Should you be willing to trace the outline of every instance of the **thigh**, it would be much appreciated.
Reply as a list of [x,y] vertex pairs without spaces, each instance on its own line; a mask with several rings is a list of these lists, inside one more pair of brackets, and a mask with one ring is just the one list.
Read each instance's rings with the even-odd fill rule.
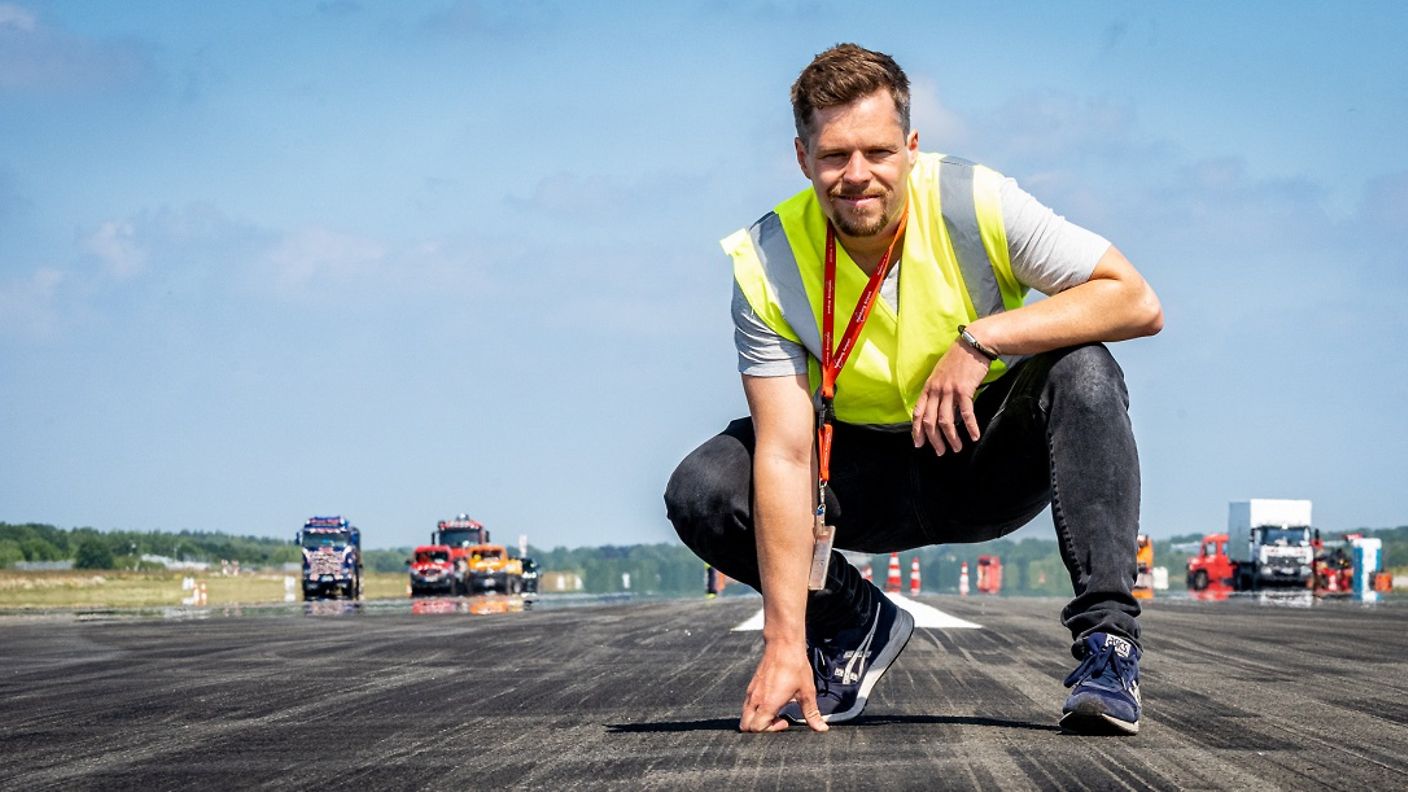
[[1050,459],[1045,417],[1041,404],[1041,366],[1029,358],[982,392],[975,404],[981,431],[979,442],[967,446],[959,453],[937,457],[928,446],[919,500],[923,507],[921,513],[926,531],[934,542],[951,543],[982,542],[1005,535],[1027,524],[1049,504],[1051,497]]

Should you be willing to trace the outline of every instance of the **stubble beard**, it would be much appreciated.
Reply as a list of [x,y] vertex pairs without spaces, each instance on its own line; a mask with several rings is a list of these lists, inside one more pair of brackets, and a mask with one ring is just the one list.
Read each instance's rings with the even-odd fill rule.
[[881,198],[882,212],[874,218],[855,218],[847,215],[838,203],[845,194],[836,190],[832,194],[835,217],[831,220],[838,231],[847,237],[868,237],[878,235],[890,224],[892,212],[893,192],[887,191],[877,194],[871,193],[865,195]]

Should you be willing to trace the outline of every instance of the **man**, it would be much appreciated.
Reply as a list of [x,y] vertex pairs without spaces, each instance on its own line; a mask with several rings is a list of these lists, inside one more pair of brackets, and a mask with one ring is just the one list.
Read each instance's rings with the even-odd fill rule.
[[[937,543],[986,541],[1018,529],[1049,504],[1075,596],[1061,614],[1080,664],[1068,678],[1062,727],[1080,733],[1135,733],[1138,728],[1139,604],[1133,597],[1140,480],[1122,373],[1102,343],[1153,334],[1163,326],[1159,300],[1125,257],[1104,239],[1065,221],[995,172],[962,160],[920,153],[918,132],[910,129],[908,79],[890,56],[843,43],[817,56],[792,86],[797,162],[812,185],[722,244],[733,260],[735,336],[751,418],[736,421],[680,463],[666,491],[667,512],[683,541],[707,562],[763,593],[765,649],[746,693],[739,729],[772,732],[803,721],[816,731],[859,715],[873,686],[906,644],[914,622],[821,539],[816,523],[833,524],[835,547],[878,554]],[[816,548],[825,581],[808,579]],[[1024,305],[1029,286],[1049,296]]]

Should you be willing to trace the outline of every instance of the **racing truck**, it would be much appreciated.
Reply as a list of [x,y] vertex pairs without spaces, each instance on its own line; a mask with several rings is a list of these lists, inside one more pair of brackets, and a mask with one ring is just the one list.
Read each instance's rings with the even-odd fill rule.
[[485,543],[467,547],[468,555],[466,568],[465,587],[469,594],[496,592],[506,594],[517,594],[523,592],[524,572],[521,560],[510,557],[505,546]]
[[363,568],[359,529],[340,516],[315,516],[308,519],[296,536],[295,543],[301,546],[302,562],[302,586],[304,601],[339,596],[349,599],[360,599],[362,592]]
[[408,563],[410,594],[412,598],[440,594],[453,595],[458,593],[459,586],[451,556],[451,548],[444,545],[423,545],[417,547]]
[[1187,567],[1187,580],[1190,590],[1201,591],[1210,588],[1230,588],[1236,591],[1250,591],[1272,587],[1307,587],[1313,583],[1314,551],[1311,534],[1311,500],[1252,499],[1229,503],[1228,531],[1224,534],[1209,534],[1203,538],[1199,554],[1189,559]]

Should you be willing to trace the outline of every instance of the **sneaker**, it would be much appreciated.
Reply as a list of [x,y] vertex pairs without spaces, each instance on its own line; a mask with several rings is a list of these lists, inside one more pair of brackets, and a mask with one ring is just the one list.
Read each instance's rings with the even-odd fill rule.
[[[843,631],[823,641],[808,644],[814,672],[818,706],[825,722],[834,723],[850,720],[860,715],[866,705],[870,691],[908,643],[914,628],[914,616],[896,606],[886,595],[876,593],[877,604],[875,612],[865,625]],[[806,723],[799,704],[793,700],[779,713],[797,723]]]
[[1073,690],[1065,703],[1060,725],[1064,731],[1082,734],[1138,734],[1141,709],[1138,662],[1142,652],[1128,639],[1106,633],[1093,633],[1083,640],[1084,660],[1063,682]]

